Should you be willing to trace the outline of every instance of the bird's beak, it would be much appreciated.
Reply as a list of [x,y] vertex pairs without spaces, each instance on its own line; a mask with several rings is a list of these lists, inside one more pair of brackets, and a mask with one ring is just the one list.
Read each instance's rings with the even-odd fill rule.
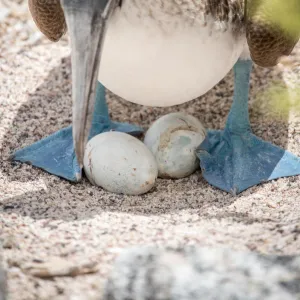
[[103,40],[106,29],[107,21],[117,4],[118,0],[61,0],[71,40],[72,56],[72,87],[73,109],[73,136],[75,151],[79,165],[82,167],[85,147],[87,142],[92,121],[95,98],[95,94]]

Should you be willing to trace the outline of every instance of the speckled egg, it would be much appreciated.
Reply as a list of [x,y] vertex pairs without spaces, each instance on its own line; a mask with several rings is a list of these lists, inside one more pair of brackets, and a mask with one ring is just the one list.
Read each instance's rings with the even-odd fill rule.
[[172,113],[164,116],[155,121],[146,133],[144,142],[154,155],[156,159],[158,167],[158,176],[162,178],[182,178],[192,174],[195,170],[199,168],[199,161],[196,155],[195,150],[202,142],[205,138],[206,134],[206,130],[199,120],[192,116],[181,112],[176,113]]
[[93,137],[87,144],[84,159],[84,170],[86,175],[92,184],[99,186],[110,192],[131,195],[138,195],[148,192],[154,186],[158,173],[156,160],[151,152],[141,141],[134,137],[124,133],[118,132],[106,132]]

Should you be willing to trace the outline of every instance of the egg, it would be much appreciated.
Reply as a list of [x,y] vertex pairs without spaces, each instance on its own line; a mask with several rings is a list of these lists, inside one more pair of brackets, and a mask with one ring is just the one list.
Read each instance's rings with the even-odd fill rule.
[[144,142],[154,155],[158,166],[158,176],[162,178],[182,178],[191,174],[199,168],[199,161],[194,150],[204,141],[206,134],[206,130],[200,121],[193,116],[180,112],[177,113],[172,113],[164,116],[155,121],[150,127],[146,133]]
[[146,193],[154,186],[158,173],[156,160],[150,150],[138,139],[126,133],[116,132],[110,132],[102,133],[92,138],[87,144],[84,157],[84,170],[87,177],[92,184],[99,186],[110,192],[122,194],[135,195]]

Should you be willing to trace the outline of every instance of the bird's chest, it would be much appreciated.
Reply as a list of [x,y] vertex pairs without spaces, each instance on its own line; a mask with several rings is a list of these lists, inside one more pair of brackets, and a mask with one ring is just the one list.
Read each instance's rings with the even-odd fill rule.
[[243,35],[239,36],[234,35],[229,24],[215,22],[213,17],[205,14],[205,8],[201,1],[175,0],[123,0],[122,7],[115,12],[109,22],[103,48],[99,75],[99,79],[108,89],[129,101],[145,105],[158,106],[168,106],[182,103],[193,99],[205,93],[221,80],[233,66],[243,50],[245,39]]

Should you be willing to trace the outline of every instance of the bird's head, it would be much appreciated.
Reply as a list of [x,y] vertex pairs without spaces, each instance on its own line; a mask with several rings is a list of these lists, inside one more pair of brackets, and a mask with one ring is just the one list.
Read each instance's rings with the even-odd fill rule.
[[95,93],[101,54],[102,45],[108,19],[115,8],[119,5],[121,0],[29,0],[29,7],[34,20],[38,27],[51,41],[58,41],[68,28],[70,34],[72,53],[72,87],[73,109],[73,135],[74,145],[78,163],[82,166],[83,162],[84,152],[90,129],[92,120],[95,98]]

